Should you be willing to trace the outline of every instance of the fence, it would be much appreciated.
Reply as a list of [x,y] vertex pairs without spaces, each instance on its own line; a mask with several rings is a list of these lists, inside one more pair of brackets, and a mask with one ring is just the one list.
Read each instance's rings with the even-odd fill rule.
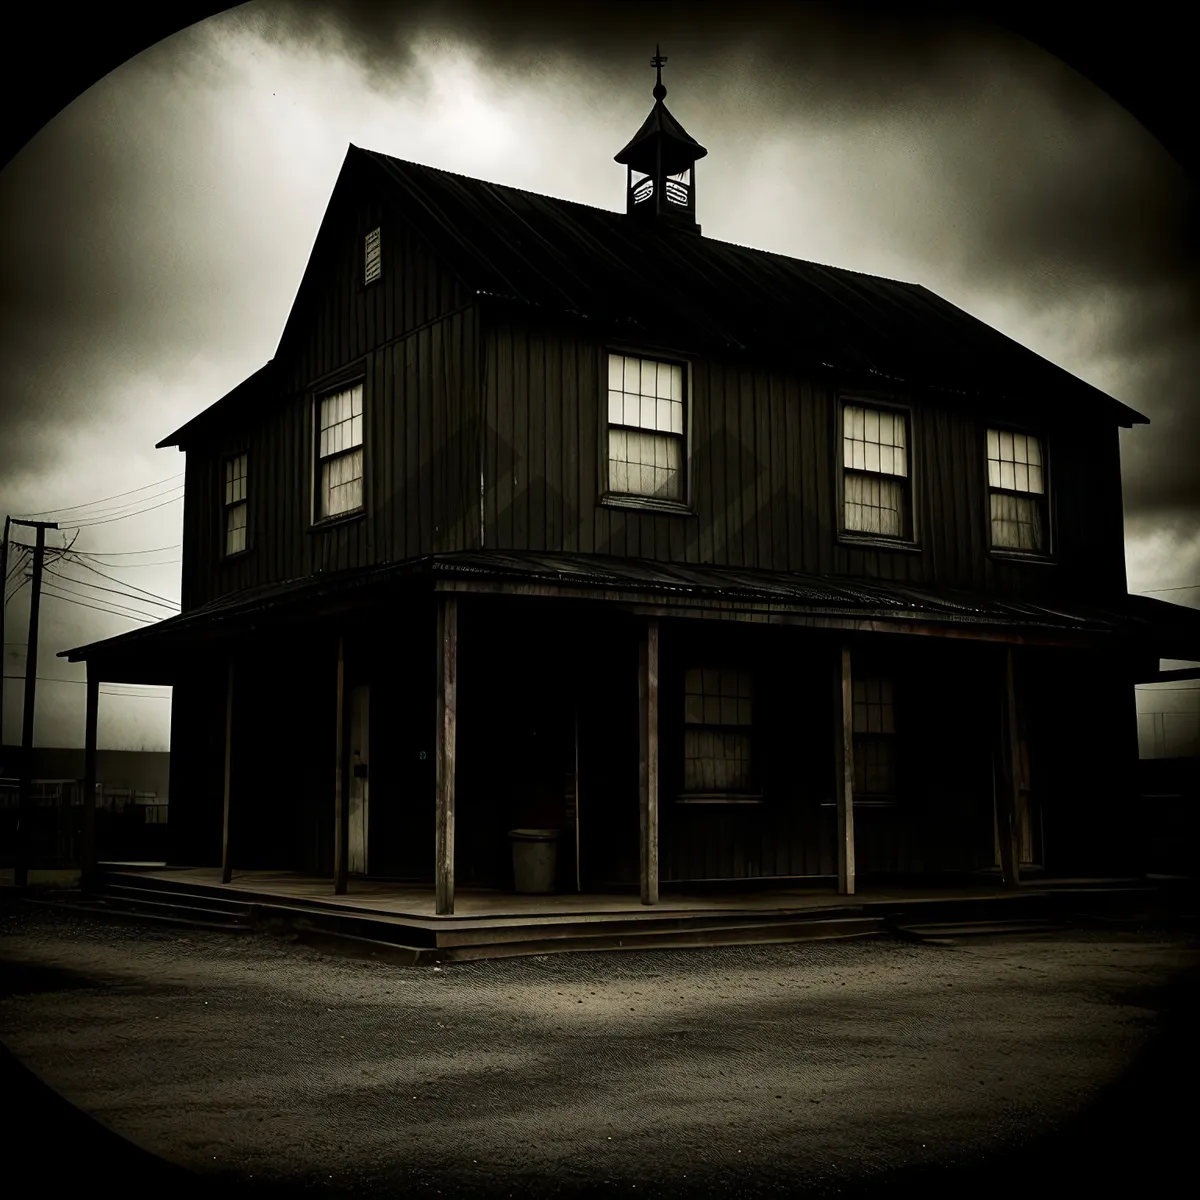
[[[156,793],[97,783],[95,824],[97,856],[104,861],[162,861],[166,860],[168,804],[159,802]],[[77,780],[34,780],[32,784],[28,817],[28,867],[35,870],[60,870],[80,867],[82,859],[84,782]],[[0,867],[13,867],[19,812],[19,785],[16,779],[0,779]]]

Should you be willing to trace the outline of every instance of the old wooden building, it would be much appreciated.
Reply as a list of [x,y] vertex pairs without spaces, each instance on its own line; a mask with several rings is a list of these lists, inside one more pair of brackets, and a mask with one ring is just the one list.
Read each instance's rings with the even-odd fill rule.
[[174,863],[326,873],[341,892],[356,875],[433,885],[439,913],[453,912],[455,885],[512,886],[511,829],[559,831],[561,887],[637,887],[652,905],[661,886],[719,880],[821,880],[853,892],[856,877],[1113,873],[1137,869],[1135,682],[1154,678],[1160,657],[1200,658],[1200,627],[1189,610],[1127,596],[1118,431],[1145,419],[920,287],[704,238],[697,222],[706,152],[666,109],[660,75],[650,116],[615,160],[626,169],[627,211],[615,213],[349,148],[274,358],[161,444],[187,453],[181,616],[67,653],[88,663],[90,744],[100,679],[173,684],[170,836]]

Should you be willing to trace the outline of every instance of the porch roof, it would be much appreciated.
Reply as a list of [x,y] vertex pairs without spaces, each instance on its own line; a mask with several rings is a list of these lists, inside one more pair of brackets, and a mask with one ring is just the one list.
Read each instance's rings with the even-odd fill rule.
[[1098,605],[1057,605],[1013,601],[951,588],[690,564],[673,564],[581,554],[481,551],[449,553],[333,574],[320,573],[227,596],[180,615],[119,636],[61,652],[60,657],[109,665],[158,662],[164,654],[200,649],[230,637],[365,607],[387,594],[450,591],[578,597],[623,605],[777,615],[839,628],[901,632],[969,630],[981,638],[1118,642],[1143,653],[1188,660],[1200,658],[1200,611],[1135,595]]

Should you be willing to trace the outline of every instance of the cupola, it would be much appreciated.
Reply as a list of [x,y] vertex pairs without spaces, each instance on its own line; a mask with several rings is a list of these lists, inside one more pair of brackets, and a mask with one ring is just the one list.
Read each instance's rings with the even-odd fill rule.
[[695,217],[695,163],[708,152],[688,134],[665,106],[666,89],[662,82],[662,68],[667,60],[656,46],[656,53],[651,62],[657,73],[653,109],[631,141],[615,157],[615,161],[627,167],[627,212],[630,219],[661,228],[673,228],[700,234]]

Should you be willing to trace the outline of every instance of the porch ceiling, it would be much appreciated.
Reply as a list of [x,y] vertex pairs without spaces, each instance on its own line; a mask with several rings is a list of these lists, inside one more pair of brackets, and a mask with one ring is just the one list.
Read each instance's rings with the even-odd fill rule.
[[212,651],[213,645],[269,628],[286,628],[366,607],[387,596],[453,591],[583,598],[632,610],[803,623],[833,628],[917,633],[1050,643],[1121,646],[1128,651],[1193,661],[1200,658],[1200,611],[1132,595],[1104,605],[1038,605],[948,588],[916,587],[895,581],[875,581],[563,553],[455,552],[335,574],[320,574],[225,597],[197,609],[117,637],[61,652],[70,661],[93,661],[108,679],[121,677],[107,672],[164,674],[163,654]]

